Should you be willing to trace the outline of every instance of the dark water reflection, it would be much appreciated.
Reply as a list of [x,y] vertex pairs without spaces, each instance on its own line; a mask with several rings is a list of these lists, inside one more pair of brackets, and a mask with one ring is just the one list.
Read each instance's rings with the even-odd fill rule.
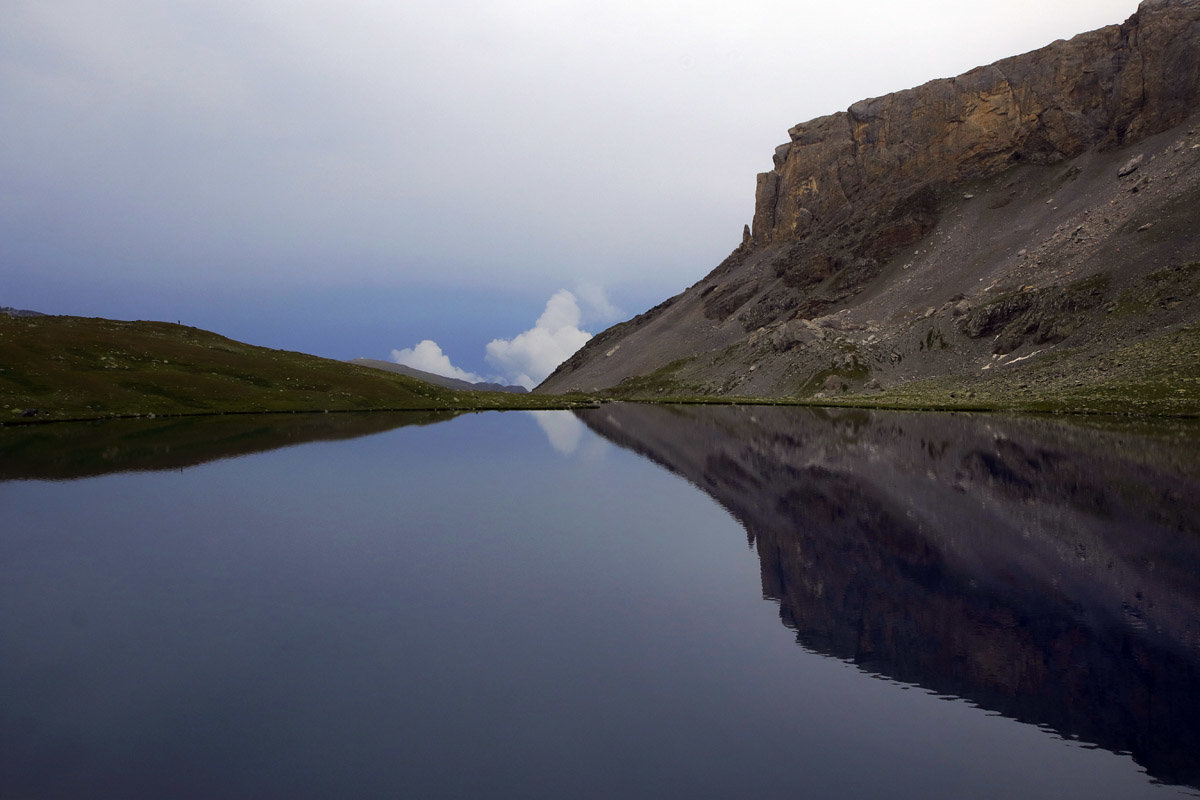
[[994,417],[608,405],[592,411],[468,415],[435,425],[423,415],[326,415],[144,421],[0,431],[0,798],[641,797],[1111,798],[1196,796],[1200,771],[1200,437],[1193,424],[1130,430]]
[[591,429],[685,477],[713,497],[742,523],[761,561],[763,594],[779,602],[781,618],[805,648],[852,662],[866,671],[972,701],[989,710],[1118,752],[1128,752],[1159,781],[1200,786],[1200,464],[1195,427],[1187,422],[1135,433],[1030,419],[765,408],[673,408],[621,405],[581,415]]
[[0,429],[0,480],[67,480],[120,472],[182,469],[215,460],[251,454],[309,442],[349,439],[412,425],[423,425],[452,419],[457,412],[422,411],[418,412],[217,415],[26,425]]

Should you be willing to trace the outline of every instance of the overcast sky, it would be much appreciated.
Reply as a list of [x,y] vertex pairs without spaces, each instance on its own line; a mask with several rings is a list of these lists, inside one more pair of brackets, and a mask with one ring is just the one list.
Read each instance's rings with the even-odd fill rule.
[[643,310],[701,278],[736,246],[752,214],[754,181],[792,125],[871,97],[914,86],[1128,18],[1135,0],[1031,0],[870,2],[590,0],[586,2],[343,0],[4,0],[0,5],[0,305],[96,316],[180,320],[253,342],[338,357],[389,357],[428,340],[467,374],[516,379],[523,368],[515,339],[541,319],[562,323],[564,343]]

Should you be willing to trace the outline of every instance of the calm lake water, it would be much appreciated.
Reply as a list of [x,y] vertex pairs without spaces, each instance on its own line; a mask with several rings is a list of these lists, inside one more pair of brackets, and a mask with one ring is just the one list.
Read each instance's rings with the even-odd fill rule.
[[673,408],[612,405],[586,412],[492,413],[445,419],[391,415],[280,416],[39,426],[0,433],[0,798],[1163,798],[1200,795],[1200,430],[1185,423],[1138,430],[991,416],[894,414],[773,408]]

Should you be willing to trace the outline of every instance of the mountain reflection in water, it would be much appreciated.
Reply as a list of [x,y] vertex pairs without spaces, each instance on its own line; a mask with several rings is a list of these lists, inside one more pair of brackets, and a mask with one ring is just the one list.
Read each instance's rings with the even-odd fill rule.
[[1128,752],[1158,781],[1200,786],[1200,478],[1197,429],[1186,422],[1154,435],[1108,431],[1045,420],[988,416],[827,411],[771,407],[670,407],[614,404],[578,414],[591,429],[686,478],[724,506],[744,527],[760,559],[763,594],[779,603],[781,618],[804,648],[857,664],[863,671],[968,700],[1011,718],[1123,753]]

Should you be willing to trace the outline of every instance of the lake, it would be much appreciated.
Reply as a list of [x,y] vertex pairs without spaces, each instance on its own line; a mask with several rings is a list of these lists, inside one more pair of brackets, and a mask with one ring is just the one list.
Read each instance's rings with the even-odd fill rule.
[[255,416],[40,425],[0,431],[0,798],[1163,798],[1200,796],[1200,426],[1186,422],[1156,424],[772,407],[679,407],[609,404],[590,411],[435,415],[350,414]]

